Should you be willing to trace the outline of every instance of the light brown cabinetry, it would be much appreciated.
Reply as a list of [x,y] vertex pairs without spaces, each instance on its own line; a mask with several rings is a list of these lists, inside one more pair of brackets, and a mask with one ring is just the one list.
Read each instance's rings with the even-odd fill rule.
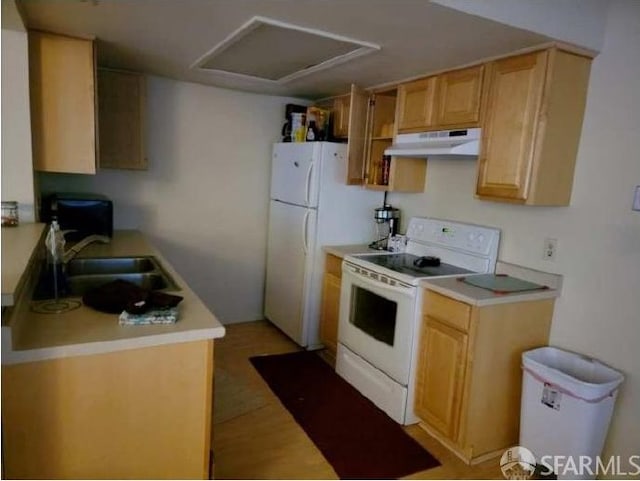
[[64,358],[2,366],[2,427],[3,475],[12,479],[209,479],[213,366],[213,340],[203,340],[90,355]]
[[402,84],[398,88],[398,131],[404,133],[456,128],[474,127],[478,125],[480,116],[481,94],[483,80],[484,66],[480,65],[474,67],[448,72],[438,75]]
[[553,299],[476,307],[431,291],[425,290],[415,392],[415,413],[422,421],[421,426],[467,463],[473,464],[503,452],[507,448],[518,442],[521,383],[521,355],[524,351],[547,344],[554,303]]
[[486,64],[486,104],[482,120],[483,133],[479,159],[476,194],[479,198],[535,205],[568,205],[570,201],[575,163],[582,125],[591,59],[553,48],[546,50],[494,61]]
[[32,136],[34,167],[37,171],[96,174],[96,124],[95,65],[94,42],[90,40],[75,38],[32,30],[29,34],[29,65]]
[[429,77],[400,85],[398,88],[398,132],[422,131],[433,125],[433,118],[436,77]]
[[341,279],[342,276],[341,271],[342,259],[331,254],[327,254],[325,260],[325,271],[323,281],[322,301],[320,323],[320,337],[321,341],[334,358],[337,350],[337,342],[340,301]]
[[348,151],[347,184],[363,184],[368,189],[402,192],[423,192],[427,165],[423,159],[392,157],[387,178],[383,180],[383,168],[382,164],[384,150],[391,145],[396,131],[396,108],[397,92],[396,88],[370,94],[357,86],[352,84],[350,96],[335,98],[332,111],[334,135],[336,135],[336,126],[344,123],[345,111],[348,111]]
[[331,109],[332,113],[332,129],[333,137],[339,139],[344,138],[348,138],[349,134],[349,118],[351,99],[351,95],[343,95],[334,99]]
[[481,65],[474,67],[445,73],[438,76],[435,124],[438,128],[448,128],[473,127],[478,125],[480,113],[481,95],[484,67]]
[[133,72],[128,72],[105,69],[98,69],[99,126],[100,151],[99,162],[100,168],[111,168],[143,170],[147,168],[147,160],[145,152],[145,114],[146,80],[144,75]]
[[424,188],[426,169],[426,162],[422,159],[391,156],[387,167],[384,163],[384,151],[391,146],[396,130],[396,118],[398,95],[398,90],[394,88],[389,90],[376,92],[369,97],[368,123],[366,137],[366,166],[365,187],[369,189],[397,192],[422,192]]

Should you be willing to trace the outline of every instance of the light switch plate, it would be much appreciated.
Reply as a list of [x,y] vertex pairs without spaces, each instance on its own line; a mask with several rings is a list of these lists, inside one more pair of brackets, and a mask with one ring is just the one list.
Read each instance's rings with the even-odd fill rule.
[[632,209],[635,211],[640,211],[640,185],[638,185],[637,187],[636,185]]

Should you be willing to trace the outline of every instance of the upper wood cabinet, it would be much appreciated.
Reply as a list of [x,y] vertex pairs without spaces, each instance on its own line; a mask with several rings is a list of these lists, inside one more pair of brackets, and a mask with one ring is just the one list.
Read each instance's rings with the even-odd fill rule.
[[391,146],[396,130],[396,118],[398,95],[398,90],[395,88],[388,90],[376,92],[369,97],[369,103],[366,150],[365,188],[393,192],[422,192],[424,189],[426,169],[426,161],[422,159],[398,157],[394,156],[390,157],[386,167],[384,161],[384,151]]
[[504,201],[533,205],[568,205],[570,201],[575,163],[582,125],[591,62],[588,58],[553,48],[548,50],[493,61],[486,65],[487,98],[482,121],[483,132],[479,160],[476,194],[482,199]]
[[425,130],[433,125],[433,118],[436,77],[431,77],[399,85],[398,90],[398,111],[397,120],[399,132],[408,132]]
[[478,125],[480,116],[481,94],[483,80],[484,66],[480,65],[473,67],[453,71],[403,84],[398,87],[398,131],[403,133],[456,128],[474,127]]
[[99,126],[100,151],[99,164],[101,168],[137,169],[142,170],[147,169],[147,159],[145,153],[145,114],[146,80],[144,75],[137,73],[102,69],[98,69]]
[[349,134],[349,119],[351,100],[351,95],[344,95],[334,99],[331,107],[332,113],[332,133],[334,138],[348,138]]
[[437,77],[437,92],[435,126],[445,128],[449,126],[458,127],[470,127],[478,125],[480,113],[481,93],[484,65],[445,73]]
[[364,183],[365,175],[365,169],[367,113],[369,101],[369,94],[361,88],[355,85],[352,85],[349,99],[348,120],[347,175],[347,184],[352,185]]
[[[331,109],[332,131],[334,137],[346,137],[348,141],[348,151],[347,184],[363,184],[367,189],[401,192],[423,192],[425,183],[426,165],[424,159],[392,157],[387,175],[383,177],[383,153],[392,143],[397,130],[396,120],[398,89],[394,87],[387,90],[370,93],[355,85],[352,85],[350,94],[318,102],[318,106]],[[347,129],[343,125],[348,116]]]
[[29,62],[32,136],[34,169],[40,171],[91,174],[96,174],[96,121],[95,64],[94,41],[35,31],[30,31],[29,36]]
[[524,351],[547,344],[554,303],[553,299],[483,306],[473,306],[426,289],[424,296],[422,321],[415,388],[414,411],[422,421],[421,426],[448,448],[468,463],[474,463],[500,453],[518,442],[521,382],[521,355]]

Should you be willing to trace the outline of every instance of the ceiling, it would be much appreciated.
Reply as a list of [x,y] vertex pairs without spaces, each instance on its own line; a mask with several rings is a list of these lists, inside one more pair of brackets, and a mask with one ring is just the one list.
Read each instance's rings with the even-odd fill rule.
[[[425,0],[63,0],[17,0],[27,27],[78,36],[95,36],[98,41],[98,65],[107,67],[133,70],[181,80],[260,93],[315,99],[347,92],[351,83],[371,87],[469,63],[484,58],[503,54],[553,40],[548,37],[459,11]],[[232,35],[255,16],[289,24],[308,30],[318,30],[334,36],[380,47],[369,52],[312,72],[280,82],[200,69],[196,66],[212,49]],[[252,49],[255,61],[267,59],[275,66],[289,62],[289,49],[263,44],[260,49]],[[253,62],[249,55],[244,64]]]

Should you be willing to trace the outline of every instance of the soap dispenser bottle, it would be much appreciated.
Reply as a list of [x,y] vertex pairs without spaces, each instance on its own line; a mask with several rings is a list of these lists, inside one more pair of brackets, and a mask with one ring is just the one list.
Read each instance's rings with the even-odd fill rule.
[[47,268],[53,292],[56,300],[62,294],[66,294],[66,284],[64,272],[64,250],[65,242],[63,233],[61,231],[57,220],[52,220],[45,242],[47,250]]

